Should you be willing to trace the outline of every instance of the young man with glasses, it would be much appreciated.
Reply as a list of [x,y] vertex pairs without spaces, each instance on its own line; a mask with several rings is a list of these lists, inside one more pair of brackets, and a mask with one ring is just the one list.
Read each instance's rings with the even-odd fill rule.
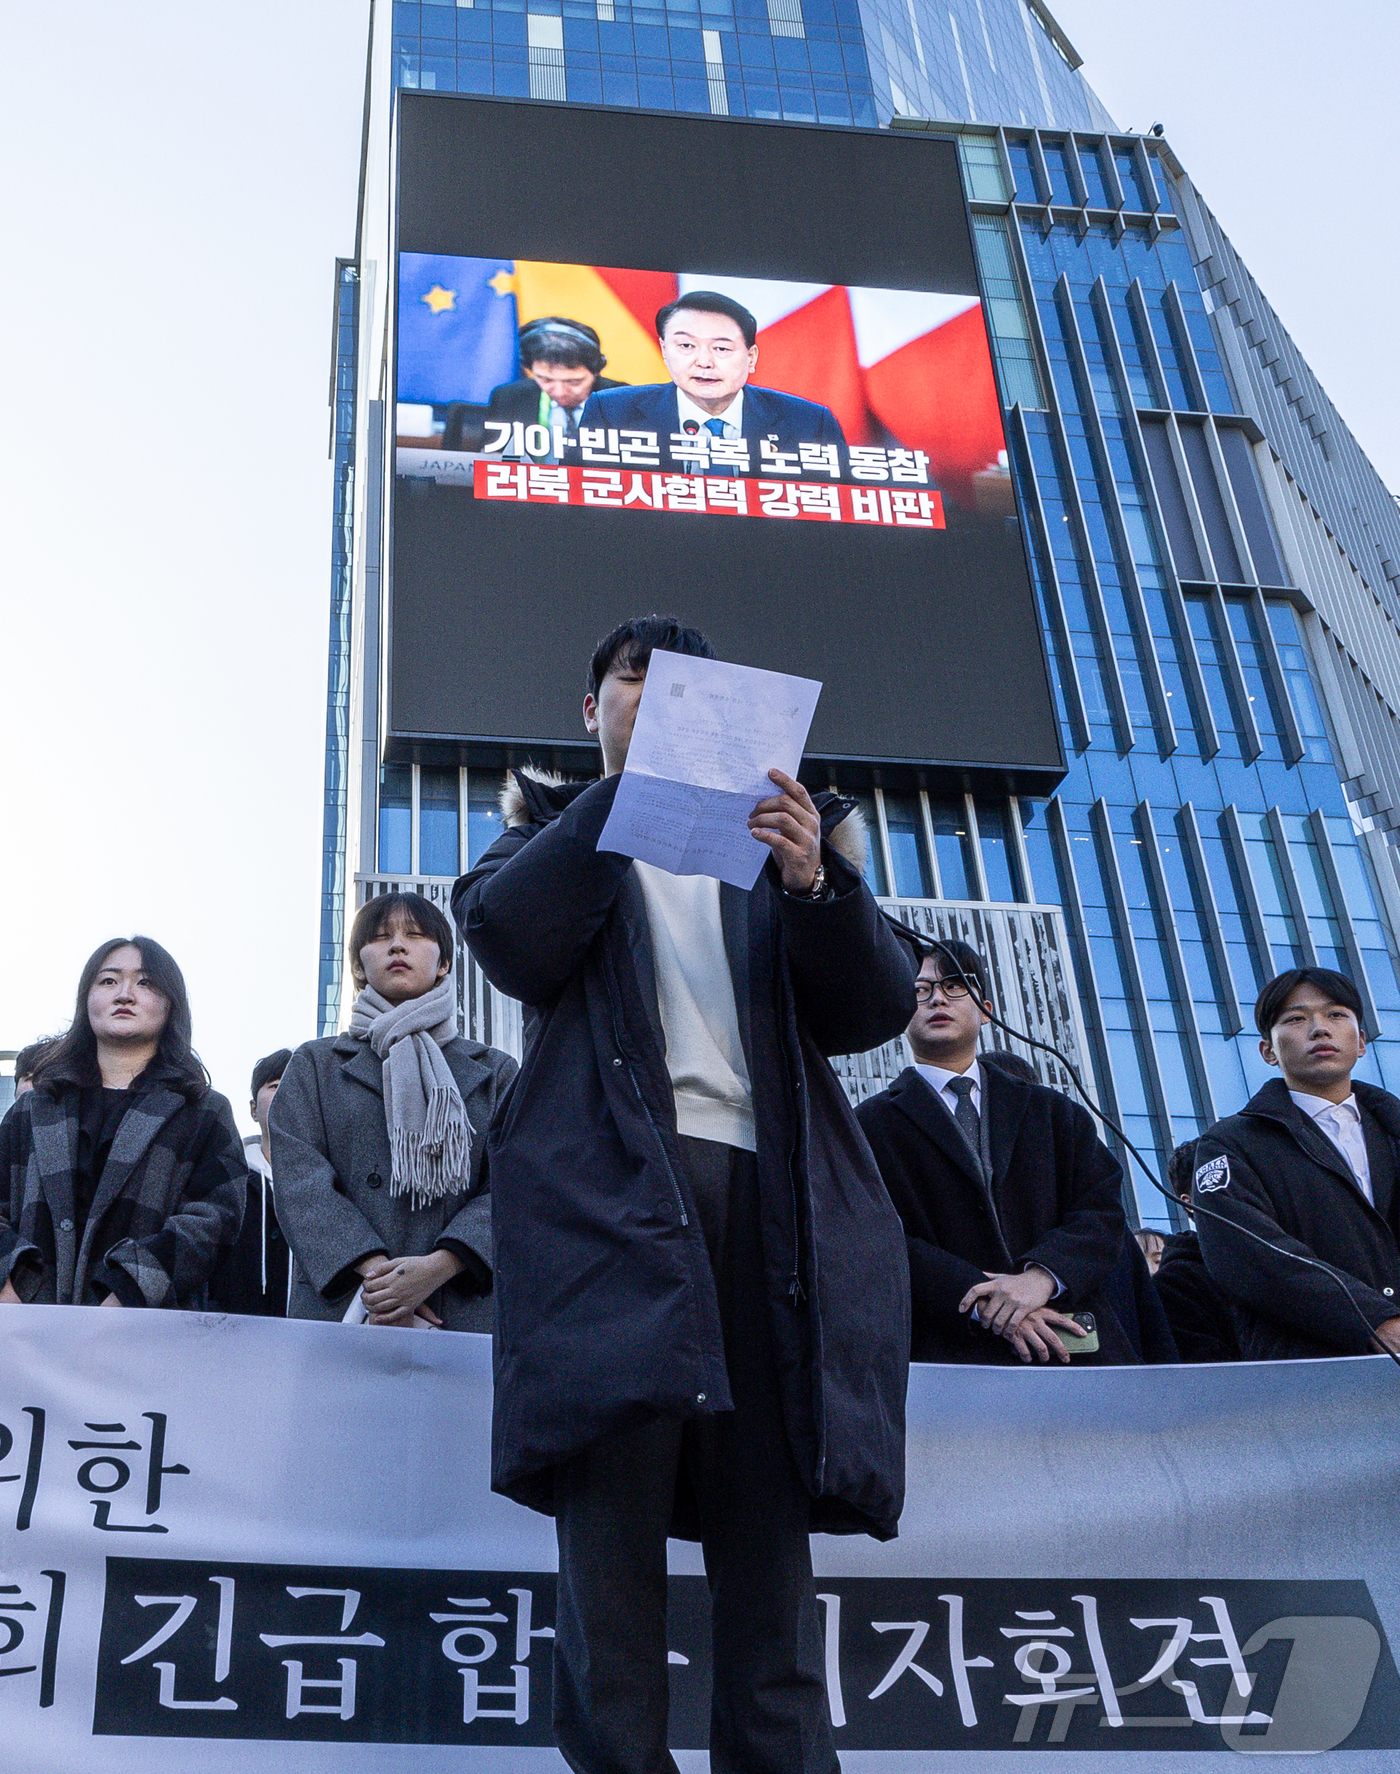
[[977,1048],[989,1011],[983,963],[970,945],[953,940],[924,961],[916,985],[917,1008],[905,1034],[916,1060],[890,1087],[856,1111],[905,1230],[911,1277],[913,1360],[997,1363],[1066,1362],[1090,1337],[1071,1314],[1092,1313],[1098,1346],[1080,1360],[1128,1364],[1140,1359],[1102,1290],[1126,1237],[1121,1167],[1099,1140],[1088,1112],[1058,1091],[979,1062]]

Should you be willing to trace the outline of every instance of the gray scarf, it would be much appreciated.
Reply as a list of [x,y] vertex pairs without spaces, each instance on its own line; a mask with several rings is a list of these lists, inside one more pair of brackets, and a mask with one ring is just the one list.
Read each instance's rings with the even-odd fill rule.
[[391,1195],[409,1194],[413,1209],[468,1189],[472,1130],[457,1083],[441,1050],[457,1034],[454,984],[450,975],[422,997],[394,1006],[368,986],[356,998],[348,1029],[353,1038],[366,1042],[383,1063],[383,1096],[392,1157]]

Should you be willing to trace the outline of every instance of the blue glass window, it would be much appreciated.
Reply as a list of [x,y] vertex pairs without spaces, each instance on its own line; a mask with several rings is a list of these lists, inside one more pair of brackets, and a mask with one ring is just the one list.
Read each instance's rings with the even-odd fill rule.
[[456,878],[459,870],[459,771],[456,766],[442,767],[423,766],[420,771],[419,838],[419,875]]
[[1263,916],[1265,931],[1272,951],[1275,972],[1303,964],[1304,957],[1296,922],[1290,903],[1283,861],[1278,854],[1268,822],[1262,815],[1241,813],[1240,821],[1255,892]]
[[1147,211],[1152,207],[1143,180],[1136,153],[1130,149],[1115,150],[1114,158],[1124,195],[1125,206],[1130,210]]
[[1352,971],[1331,890],[1315,834],[1308,818],[1284,815],[1282,819],[1300,896],[1320,964],[1348,974]]
[[1094,146],[1081,145],[1079,149],[1079,161],[1089,207],[1106,209],[1111,207],[1107,186],[1098,150]]
[[977,822],[988,895],[992,901],[1011,902],[1025,901],[1026,896],[1013,846],[1008,807],[1004,802],[978,799],[976,803]]
[[1009,139],[1008,152],[1016,187],[1015,194],[1019,202],[1038,203],[1041,199],[1031,161],[1029,144],[1026,140]]
[[1233,756],[1240,756],[1239,741],[1241,725],[1233,694],[1225,668],[1222,650],[1216,631],[1214,611],[1208,598],[1201,596],[1188,596],[1185,600],[1191,632],[1205,682],[1210,709],[1223,745]]
[[1225,993],[1218,975],[1203,909],[1203,886],[1197,881],[1178,827],[1178,816],[1163,808],[1154,811],[1154,829],[1168,897],[1191,987],[1191,995],[1196,1004],[1225,1007]]
[[884,800],[886,830],[894,878],[894,893],[899,898],[932,898],[933,882],[928,860],[920,801],[917,794],[896,795],[885,793]]
[[1069,171],[1067,152],[1065,145],[1042,141],[1044,159],[1051,183],[1051,202],[1061,206],[1076,206],[1077,202]]
[[1044,905],[1064,904],[1064,893],[1053,841],[1047,822],[1047,803],[1022,798],[1019,803],[1023,842],[1032,878],[1029,888],[1029,902]]
[[1165,169],[1156,155],[1149,151],[1147,158],[1153,177],[1161,209],[1170,215],[1175,213],[1169,178]]
[[473,869],[484,853],[501,835],[505,828],[500,806],[501,776],[473,769],[468,771],[467,819],[467,867]]
[[[1367,950],[1384,950],[1387,945],[1370,879],[1369,866],[1350,820],[1330,815],[1326,823],[1343,898],[1370,974],[1371,966]],[[1387,997],[1386,1004],[1396,1001]]]
[[1276,970],[1271,964],[1266,973],[1257,950],[1252,926],[1245,914],[1245,901],[1232,850],[1213,821],[1200,829],[1201,844],[1223,934],[1237,1000],[1245,1004],[1252,1003],[1264,982]]
[[378,850],[378,868],[381,873],[407,875],[411,869],[411,802],[412,776],[411,765],[386,764],[381,767],[379,807]]
[[980,896],[977,889],[971,836],[963,804],[956,800],[941,801],[930,798],[930,810],[943,897],[949,900],[977,900]]
[[1243,599],[1231,598],[1226,600],[1225,606],[1240,663],[1250,707],[1258,730],[1265,758],[1281,762],[1284,758],[1282,722],[1267,666],[1267,657],[1251,604]]
[[1284,675],[1295,720],[1302,739],[1307,762],[1331,763],[1332,756],[1324,722],[1313,686],[1296,613],[1290,604],[1282,600],[1268,600],[1266,607]]
[[1009,195],[996,141],[994,137],[965,133],[959,137],[959,147],[970,196],[974,199],[992,202],[1004,201]]

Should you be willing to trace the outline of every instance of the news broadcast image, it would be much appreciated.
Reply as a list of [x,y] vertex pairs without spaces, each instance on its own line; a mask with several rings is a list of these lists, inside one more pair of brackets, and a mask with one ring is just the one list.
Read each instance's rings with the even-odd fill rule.
[[389,751],[496,769],[525,754],[568,770],[587,765],[576,687],[552,667],[571,648],[581,657],[633,607],[677,612],[706,632],[720,657],[823,682],[807,751],[817,775],[836,760],[877,759],[894,770],[944,771],[1028,793],[1064,772],[956,148],[951,140],[599,109],[401,91],[398,102],[394,400],[386,406],[385,465],[391,476]]
[[[468,485],[477,498],[599,506],[642,513],[672,511],[941,528],[962,514],[1001,518],[1015,513],[1002,424],[980,299],[967,294],[875,289],[706,274],[404,253],[400,255],[397,471]],[[685,307],[719,296],[735,311]],[[747,345],[747,316],[756,324],[755,343]],[[663,340],[656,321],[670,309]]]

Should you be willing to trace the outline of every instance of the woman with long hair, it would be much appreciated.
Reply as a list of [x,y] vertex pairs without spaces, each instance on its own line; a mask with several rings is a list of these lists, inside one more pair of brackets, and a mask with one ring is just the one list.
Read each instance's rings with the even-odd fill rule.
[[288,1316],[338,1320],[348,1315],[374,1326],[429,1326],[486,1331],[491,1329],[491,1209],[482,1164],[486,1132],[517,1066],[507,1054],[460,1036],[452,976],[453,933],[444,912],[418,893],[388,893],[371,899],[356,915],[349,940],[350,970],[359,990],[345,1033],[305,1043],[291,1058],[272,1103],[269,1119],[279,1222],[295,1256]]
[[0,1122],[0,1302],[203,1308],[210,1275],[239,1232],[247,1169],[229,1103],[210,1088],[207,1073],[192,1049],[190,1008],[182,971],[162,945],[140,935],[110,940],[96,949],[81,972],[72,1025],[44,1051],[33,1072],[33,1086]]

